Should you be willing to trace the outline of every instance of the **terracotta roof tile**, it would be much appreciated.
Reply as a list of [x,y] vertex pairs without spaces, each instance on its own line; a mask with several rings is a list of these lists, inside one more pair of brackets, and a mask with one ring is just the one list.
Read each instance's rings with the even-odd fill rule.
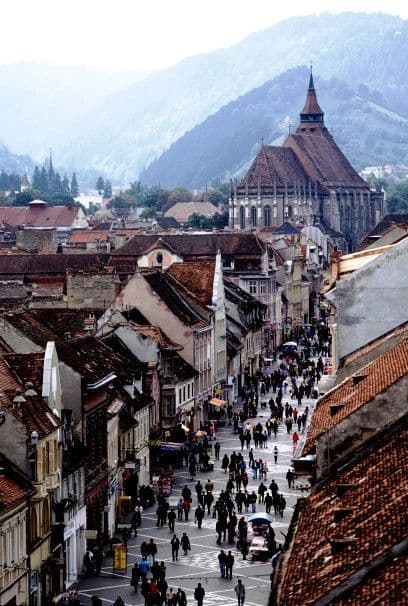
[[175,203],[170,209],[166,211],[164,216],[167,218],[170,217],[174,218],[178,223],[186,223],[191,216],[196,213],[208,217],[213,217],[218,212],[218,208],[209,202],[188,202],[186,203]]
[[[301,455],[306,455],[313,450],[316,439],[379,394],[403,377],[408,374],[408,340],[407,338],[375,360],[359,370],[358,374],[364,378],[355,384],[352,377],[345,379],[342,383],[325,394],[318,403],[313,414],[309,432]],[[344,406],[333,415],[330,408],[334,404],[340,404]]]
[[337,187],[346,187],[359,188],[369,191],[369,186],[359,175],[351,165],[339,148],[329,132],[318,130],[315,132],[299,133],[299,128],[296,134],[289,135],[283,145],[285,149],[290,149],[294,154],[306,173],[308,179],[319,183],[324,187],[328,188]]
[[73,206],[51,206],[45,205],[38,207],[33,206],[19,207],[0,207],[0,221],[3,221],[14,227],[22,225],[38,227],[72,227],[80,208]]
[[211,261],[199,261],[195,262],[175,263],[168,268],[167,273],[180,282],[185,288],[191,292],[205,305],[211,305],[212,299],[215,262]]
[[255,234],[242,232],[214,233],[196,234],[190,233],[164,234],[140,234],[135,236],[121,247],[112,252],[112,259],[116,256],[139,256],[145,253],[147,249],[155,243],[159,236],[165,242],[185,260],[191,260],[190,257],[215,257],[219,249],[223,256],[231,256],[235,257],[244,256],[256,256],[258,257],[264,253],[264,245]]
[[[279,593],[278,604],[285,606],[314,605],[319,598],[338,586],[356,572],[363,570],[366,565],[378,557],[385,557],[388,551],[405,539],[408,525],[408,432],[406,418],[395,431],[385,433],[367,449],[360,452],[360,456],[351,464],[338,473],[337,477],[315,487],[301,507],[290,548],[285,556],[279,575]],[[381,604],[394,603],[385,601]]]
[[77,271],[86,270],[102,269],[106,266],[109,256],[105,254],[67,254],[24,255],[14,255],[0,256],[0,276],[23,275],[62,274],[69,270]]
[[382,606],[386,605],[401,606],[408,604],[408,554],[400,556],[379,569],[375,574],[371,576],[345,596],[331,602],[331,606]]
[[183,346],[176,343],[169,338],[158,326],[146,325],[138,325],[133,322],[129,322],[128,325],[134,331],[141,334],[155,342],[159,345],[161,349],[174,351],[183,349]]
[[132,238],[137,232],[137,230],[131,229],[115,229],[111,230],[93,229],[88,230],[76,230],[71,233],[67,243],[72,244],[83,244],[101,242],[106,242],[112,239],[116,236],[124,236],[128,239]]

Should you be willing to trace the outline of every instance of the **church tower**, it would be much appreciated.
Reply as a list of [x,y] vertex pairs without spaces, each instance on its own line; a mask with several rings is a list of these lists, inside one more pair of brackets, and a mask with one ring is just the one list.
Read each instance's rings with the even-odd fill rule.
[[300,114],[300,124],[296,132],[306,132],[306,131],[317,127],[321,130],[325,131],[327,130],[324,124],[324,113],[318,102],[316,91],[314,85],[312,70],[311,71],[305,104]]

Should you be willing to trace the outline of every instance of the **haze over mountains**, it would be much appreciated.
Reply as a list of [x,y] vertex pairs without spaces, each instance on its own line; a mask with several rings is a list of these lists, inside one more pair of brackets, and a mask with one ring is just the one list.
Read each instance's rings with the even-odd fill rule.
[[[142,174],[151,182],[169,183],[173,172],[173,183],[197,186],[215,177],[231,174],[249,160],[251,152],[263,136],[268,144],[285,133],[284,120],[289,115],[294,124],[305,94],[304,71],[287,71],[313,60],[318,92],[327,115],[328,125],[335,127],[335,136],[356,166],[370,162],[384,163],[398,160],[403,143],[398,130],[408,116],[408,23],[390,15],[345,13],[338,15],[324,15],[292,18],[248,37],[233,47],[190,58],[168,69],[153,73],[144,79],[141,74],[100,72],[88,70],[25,66],[9,66],[0,68],[1,103],[0,138],[14,152],[29,153],[36,159],[42,159],[52,145],[57,164],[66,168],[106,175],[119,182],[130,181],[188,131],[199,125],[201,129],[178,143],[175,157],[173,147],[164,158]],[[237,102],[222,110],[225,121],[225,131],[218,132],[207,118],[232,101]],[[187,164],[202,164],[201,170],[176,171],[187,153]],[[385,135],[387,143],[376,150],[374,138]],[[215,171],[212,167],[218,155],[221,165]],[[282,79],[274,80],[263,89],[263,85],[282,73]],[[254,97],[237,98],[251,91]],[[346,131],[354,130],[351,139]],[[360,117],[365,127],[359,127]]]

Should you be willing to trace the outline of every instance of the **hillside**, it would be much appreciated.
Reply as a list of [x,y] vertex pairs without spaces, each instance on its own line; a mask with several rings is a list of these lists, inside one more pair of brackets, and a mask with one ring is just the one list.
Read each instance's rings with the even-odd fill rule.
[[[227,105],[183,136],[145,170],[140,175],[141,180],[148,185],[160,184],[164,187],[183,185],[189,188],[199,188],[217,178],[224,180],[239,173],[258,149],[262,139],[268,144],[279,144],[288,133],[288,122],[296,129],[305,97],[309,74],[307,67],[290,70]],[[408,134],[408,119],[387,109],[381,96],[365,87],[360,87],[358,92],[350,88],[344,81],[337,79],[326,80],[315,78],[319,101],[325,113],[326,124],[333,132],[337,142],[355,167],[360,170],[365,165],[388,163],[400,163],[408,161],[408,149],[406,145]]]
[[27,170],[30,175],[34,167],[32,159],[27,155],[17,155],[12,153],[7,146],[0,142],[0,172],[4,171],[7,173],[16,173],[21,176],[27,172]]
[[406,68],[408,62],[407,23],[389,15],[344,13],[337,15],[324,15],[293,18],[277,24],[266,30],[252,35],[233,47],[190,58],[168,69],[151,74],[148,78],[107,97],[83,117],[78,137],[74,137],[65,145],[62,160],[67,166],[87,166],[125,181],[132,179],[146,166],[186,132],[228,103],[291,68],[304,64],[306,57],[313,59],[316,75],[326,79],[339,78],[352,85],[355,91],[365,88],[381,91],[383,106],[405,115],[408,111],[408,74]]

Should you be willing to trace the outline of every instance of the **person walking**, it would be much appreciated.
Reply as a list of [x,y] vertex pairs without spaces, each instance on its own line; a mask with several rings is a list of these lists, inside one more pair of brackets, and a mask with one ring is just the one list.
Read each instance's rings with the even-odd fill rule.
[[144,557],[143,555],[142,559],[139,564],[139,570],[142,581],[145,580],[150,569],[150,566],[145,555]]
[[273,453],[274,459],[274,463],[277,464],[278,454],[278,447],[275,445]]
[[125,604],[121,596],[118,596],[113,604],[113,606],[125,606]]
[[195,510],[195,520],[197,523],[197,524],[198,529],[201,529],[202,525],[202,521],[204,516],[204,512],[201,506],[199,504]]
[[150,556],[150,565],[151,567],[154,563],[156,558],[157,552],[157,545],[155,544],[153,539],[151,538],[147,546],[147,553],[149,558]]
[[244,606],[245,600],[245,587],[242,582],[239,578],[237,584],[235,587],[235,591],[237,598],[238,602],[238,606]]
[[178,561],[178,553],[180,545],[180,541],[177,536],[178,535],[174,534],[170,542],[171,543],[172,559],[173,562]]
[[288,488],[291,489],[294,487],[294,481],[296,474],[290,469],[289,468],[286,474],[286,478],[288,483]]
[[295,431],[292,436],[293,448],[293,452],[295,452],[297,445],[297,444],[299,440],[299,436],[297,432]]
[[203,602],[205,594],[205,590],[204,589],[201,585],[201,583],[198,583],[197,587],[195,589],[194,594],[194,598],[197,602],[197,606],[203,606]]
[[221,578],[227,578],[226,575],[226,555],[224,551],[225,550],[221,550],[218,556],[219,565],[220,569]]
[[177,595],[177,602],[178,606],[187,606],[187,600],[186,593],[180,588],[178,588]]
[[214,447],[215,459],[218,460],[219,460],[220,456],[220,449],[221,447],[219,441],[215,442]]
[[187,498],[183,502],[183,509],[184,513],[185,521],[188,521],[189,512],[191,507],[190,502]]
[[192,550],[191,549],[190,541],[188,536],[184,531],[180,541],[182,549],[183,549],[185,557],[187,555],[188,551]]
[[223,457],[221,464],[222,469],[223,469],[225,474],[226,474],[229,466],[230,461],[228,456],[226,453]]
[[168,521],[169,531],[173,533],[174,533],[175,529],[175,526],[176,514],[174,510],[170,509],[168,513]]
[[138,589],[138,585],[141,577],[139,566],[137,562],[133,565],[131,573],[131,583],[130,583],[134,588],[135,593],[137,593]]
[[228,553],[226,557],[226,578],[230,580],[232,580],[232,576],[234,563],[235,559],[231,551],[228,551]]

